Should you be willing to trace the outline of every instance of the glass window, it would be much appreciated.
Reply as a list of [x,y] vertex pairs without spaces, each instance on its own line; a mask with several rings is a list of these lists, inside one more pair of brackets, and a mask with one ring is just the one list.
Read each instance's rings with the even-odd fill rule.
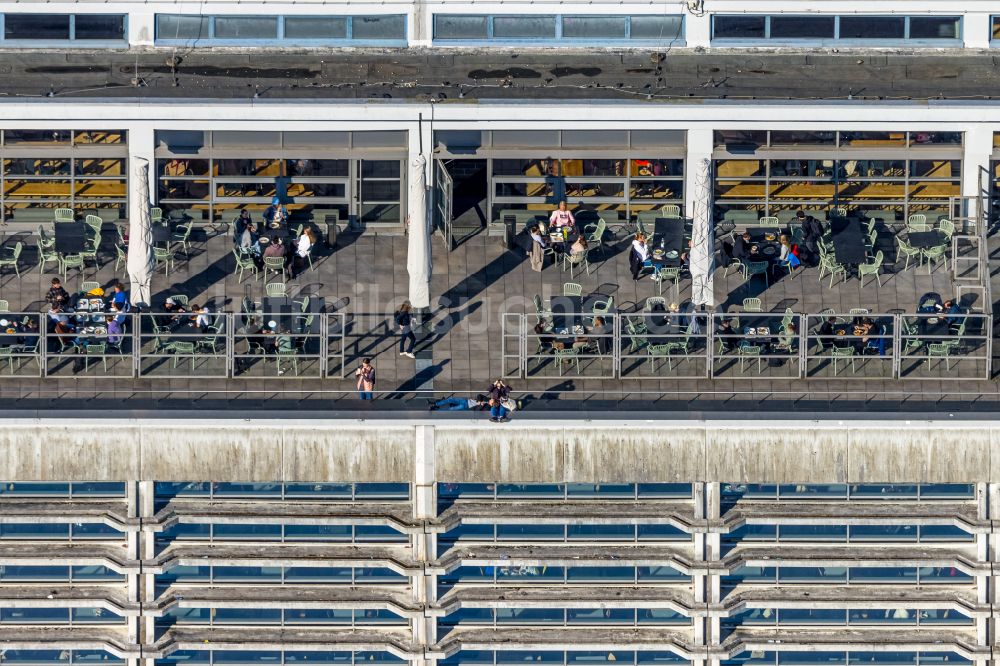
[[994,40],[1000,39],[1000,17],[992,17],[992,30],[991,35]]
[[241,17],[219,16],[215,18],[215,39],[275,39],[277,35],[277,17]]
[[813,609],[804,608],[800,609],[781,609],[778,614],[780,623],[803,624],[843,624],[846,620],[846,611],[835,609]]
[[630,38],[634,40],[645,40],[656,41],[681,39],[683,27],[683,17],[677,16],[633,15],[630,19]]
[[209,35],[209,16],[157,14],[156,19],[156,39],[177,39],[184,40],[207,39]]
[[909,39],[959,39],[961,18],[953,16],[949,17],[927,16],[914,16],[909,18],[910,24]]
[[843,16],[839,17],[840,25],[840,39],[903,39],[905,35],[905,17],[899,16]]
[[68,130],[4,130],[3,135],[5,145],[24,144],[47,145],[69,145],[71,140],[71,132]]
[[570,39],[624,39],[626,35],[626,18],[622,16],[567,16],[562,18],[562,37]]
[[846,539],[847,535],[847,527],[835,525],[782,525],[779,529],[779,540],[799,540],[838,541]]
[[917,526],[911,525],[855,525],[850,527],[850,539],[853,541],[917,541],[918,531]]
[[488,15],[460,15],[434,14],[434,39],[466,39],[479,40],[488,38]]
[[648,498],[689,498],[692,492],[692,488],[691,484],[681,483],[640,483],[637,487],[638,496]]
[[910,567],[855,567],[850,569],[851,582],[888,583],[897,583],[916,582],[916,576],[917,572],[916,568]]
[[74,38],[78,40],[120,40],[125,38],[125,15],[85,14],[76,14]]
[[780,39],[832,39],[834,35],[835,16],[796,16],[776,15],[771,17],[771,26],[770,37]]
[[406,38],[404,15],[386,15],[382,16],[352,16],[352,40],[401,40]]
[[550,39],[555,37],[555,16],[543,16],[496,16],[493,20],[493,36],[498,39]]
[[320,16],[298,17],[289,16],[284,19],[284,38],[288,40],[300,39],[304,40],[313,39],[322,40],[347,39],[347,17],[324,17]]
[[713,39],[763,39],[765,35],[766,16],[714,16],[713,21]]
[[784,131],[772,130],[770,134],[770,144],[773,146],[796,145],[835,145],[836,141],[836,132],[832,131]]
[[3,15],[4,21],[4,38],[10,40],[24,39],[37,40],[70,40],[70,14],[33,14],[7,13]]

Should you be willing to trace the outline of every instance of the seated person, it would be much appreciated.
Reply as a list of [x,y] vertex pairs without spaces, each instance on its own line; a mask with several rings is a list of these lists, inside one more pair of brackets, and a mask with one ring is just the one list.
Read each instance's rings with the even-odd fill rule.
[[727,353],[732,351],[734,347],[734,340],[737,338],[731,337],[736,333],[733,328],[731,319],[722,319],[716,328],[716,335],[723,353]]
[[67,291],[62,286],[59,278],[53,278],[51,282],[51,286],[46,295],[45,300],[50,306],[57,306],[61,307],[67,305],[70,297]]
[[195,327],[199,328],[202,333],[207,333],[212,324],[211,309],[207,306],[200,306],[196,304],[192,304],[192,312],[196,314],[191,319]]
[[23,333],[20,338],[20,342],[23,350],[31,350],[35,349],[39,341],[39,326],[36,317],[29,317],[27,321],[24,325]]
[[836,336],[835,323],[836,325],[836,317],[830,315],[819,327],[817,330],[821,347],[824,347],[832,345]]
[[111,293],[108,297],[108,302],[111,307],[118,306],[118,309],[123,310],[125,309],[129,301],[127,292],[125,290],[124,285],[120,282],[116,282]]
[[116,317],[110,315],[106,317],[107,335],[108,333],[107,341],[110,346],[119,347],[122,341],[124,332],[121,324]]
[[239,244],[241,237],[246,229],[252,222],[250,211],[244,208],[234,222],[234,234],[233,239],[234,243]]
[[544,248],[548,246],[548,240],[543,236],[541,231],[538,225],[534,225],[530,228],[529,233],[532,241]]
[[286,248],[281,238],[276,238],[275,240],[267,245],[263,252],[263,258],[272,257],[279,257],[284,258],[286,254]]
[[945,301],[942,307],[942,310],[947,316],[946,322],[949,327],[958,327],[964,319],[963,315],[963,310],[958,301],[950,299]]
[[294,351],[294,341],[287,329],[282,328],[276,337],[275,344],[275,352],[290,353]]
[[165,301],[163,308],[164,313],[155,317],[154,320],[157,326],[164,327],[169,327],[173,322],[177,321],[180,315],[187,312],[185,308],[174,300],[172,297],[168,297]]
[[776,349],[792,353],[797,345],[798,341],[798,337],[796,327],[793,323],[789,323],[779,335]]
[[450,397],[441,399],[434,402],[429,406],[429,410],[434,411],[444,411],[481,410],[487,406],[488,400],[485,395],[479,394],[473,399]]
[[124,328],[125,323],[127,319],[127,303],[125,307],[116,303],[112,305],[113,317],[120,327]]
[[750,248],[752,244],[750,235],[748,231],[744,231],[743,236],[736,237],[733,245],[732,254],[733,259],[745,260],[749,258],[751,254]]
[[48,313],[51,329],[56,335],[61,347],[65,348],[72,345],[73,341],[71,334],[75,332],[76,328],[71,319],[60,306],[53,306]]
[[238,248],[244,252],[258,257],[260,253],[260,247],[258,243],[259,235],[255,224],[251,223],[246,226],[237,243]]
[[581,235],[576,240],[571,246],[569,251],[570,257],[575,257],[586,254],[588,249],[586,238]]
[[587,332],[593,336],[590,340],[591,345],[595,347],[600,354],[610,354],[612,348],[611,327],[602,316],[598,316],[593,319],[593,324]]
[[928,292],[923,295],[918,302],[917,311],[919,313],[934,313],[939,312],[943,309],[941,296],[935,292]]
[[544,323],[538,322],[534,327],[533,331],[537,337],[538,343],[538,353],[548,353],[552,351],[554,347],[555,337],[548,332],[547,332]]
[[288,214],[286,208],[282,205],[279,197],[276,196],[272,198],[271,205],[264,211],[264,223],[269,225],[273,223],[284,224],[288,218]]

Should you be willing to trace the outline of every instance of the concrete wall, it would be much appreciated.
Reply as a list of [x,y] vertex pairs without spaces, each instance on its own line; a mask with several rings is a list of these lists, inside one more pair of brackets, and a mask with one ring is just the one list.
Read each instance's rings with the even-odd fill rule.
[[[591,422],[534,421],[524,418],[498,426],[481,420],[404,422],[396,421],[306,421],[284,426],[273,421],[234,420],[179,423],[175,420],[8,420],[0,433],[0,480],[108,480],[409,482],[415,479],[417,459],[425,466],[420,478],[452,482],[741,482],[749,483],[1000,482],[1000,424],[981,422],[780,422],[611,421]],[[424,436],[417,438],[417,425],[426,425]]]

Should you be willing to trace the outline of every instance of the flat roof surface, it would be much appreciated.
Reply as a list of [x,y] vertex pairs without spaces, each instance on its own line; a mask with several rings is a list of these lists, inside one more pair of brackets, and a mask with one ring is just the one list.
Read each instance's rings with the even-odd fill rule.
[[0,51],[0,94],[10,98],[30,98],[249,99],[341,99],[424,100],[429,98],[468,103],[478,99],[531,100],[636,100],[665,101],[709,99],[801,100],[826,99],[883,100],[985,100],[1000,98],[997,56],[987,51],[949,53],[930,49],[893,52],[866,50],[714,50],[710,54],[690,49],[626,50],[493,48],[312,50],[299,52],[271,49],[168,49],[140,52],[110,51]]

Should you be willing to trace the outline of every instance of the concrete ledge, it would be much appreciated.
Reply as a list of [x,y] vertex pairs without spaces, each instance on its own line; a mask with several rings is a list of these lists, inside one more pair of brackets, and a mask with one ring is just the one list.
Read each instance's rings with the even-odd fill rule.
[[[2,480],[92,480],[374,482],[409,482],[415,478],[417,459],[429,465],[435,482],[602,482],[877,483],[1000,482],[1000,425],[991,421],[874,421],[847,423],[840,421],[655,421],[651,420],[537,421],[521,418],[506,424],[492,424],[481,420],[353,420],[316,419],[283,426],[282,421],[139,419],[9,419],[0,433],[0,464],[5,470]],[[417,437],[417,424],[434,429],[432,437]]]

